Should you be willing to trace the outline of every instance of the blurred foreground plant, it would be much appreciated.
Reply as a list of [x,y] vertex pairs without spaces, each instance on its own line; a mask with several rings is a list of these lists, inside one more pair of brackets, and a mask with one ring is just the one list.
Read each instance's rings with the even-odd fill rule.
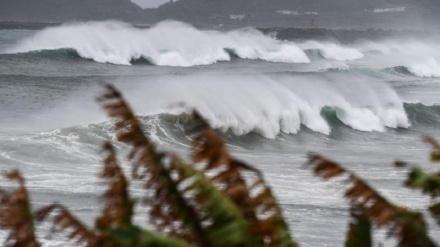
[[[346,247],[353,247],[372,246],[372,226],[379,228],[383,227],[388,228],[388,237],[394,237],[397,241],[397,246],[402,247],[432,247],[437,245],[428,235],[428,227],[422,213],[409,210],[401,206],[393,204],[381,195],[363,180],[340,165],[317,154],[309,154],[309,162],[315,174],[326,179],[330,179],[335,177],[344,175],[348,176],[348,182],[352,184],[345,193],[346,200],[347,198],[351,206],[351,212],[352,222],[350,223],[346,243]],[[405,185],[410,188],[421,190],[435,199],[440,195],[440,173],[427,173],[418,167],[414,167],[409,173]],[[425,141],[433,146],[434,150],[430,159],[434,162],[440,161],[440,144],[430,137],[425,137]],[[434,203],[429,209],[440,225],[440,203]],[[404,167],[409,166],[406,162],[398,161],[395,164],[396,167]]]
[[[102,196],[103,211],[97,218],[93,228],[86,227],[62,205],[58,204],[49,205],[34,212],[31,208],[23,177],[16,171],[5,174],[6,178],[18,182],[19,186],[16,190],[8,191],[0,190],[0,227],[11,232],[5,244],[11,246],[37,247],[41,245],[36,238],[34,223],[51,219],[53,223],[53,230],[67,233],[68,238],[82,246],[102,246],[107,247],[120,246],[185,247],[189,246],[210,247],[252,247],[256,246],[273,247],[293,247],[298,246],[292,237],[277,201],[259,170],[232,157],[229,153],[224,142],[199,114],[194,113],[195,123],[191,162],[187,163],[174,155],[159,151],[143,132],[139,122],[119,92],[111,86],[106,86],[106,91],[98,100],[114,121],[118,141],[127,145],[130,149],[128,159],[132,165],[131,177],[126,177],[118,162],[116,152],[110,141],[104,144],[105,157],[103,169],[100,176],[108,188]],[[381,196],[364,181],[341,166],[318,155],[310,155],[309,161],[316,174],[327,179],[344,174],[348,175],[352,186],[346,193],[351,205],[351,221],[345,246],[372,246],[371,227],[388,227],[390,235],[398,239],[398,246],[418,246],[423,247],[436,246],[428,236],[427,227],[421,213],[411,211],[391,203]],[[145,184],[145,203],[149,210],[149,220],[154,229],[153,231],[141,228],[133,223],[134,206],[136,202],[129,194],[129,181],[140,180]],[[409,187],[421,189],[435,198],[440,194],[439,174],[428,174],[415,167],[411,172],[407,182]],[[433,145],[436,150],[432,156],[432,160],[439,160],[440,145],[431,138],[426,140]],[[433,204],[430,210],[440,224],[440,204]]]
[[[8,178],[20,180],[19,190],[4,194],[0,212],[3,217],[1,227],[12,231],[8,242],[12,246],[40,246],[34,235],[34,218],[38,221],[53,219],[54,230],[67,232],[69,238],[78,244],[88,246],[193,246],[207,247],[234,246],[240,247],[267,246],[279,247],[298,246],[291,237],[290,232],[276,200],[261,174],[258,170],[231,157],[224,143],[210,126],[197,113],[193,114],[197,124],[194,130],[193,155],[191,165],[171,154],[158,151],[156,147],[147,137],[142,130],[139,122],[119,92],[111,86],[107,86],[106,91],[98,100],[109,115],[115,122],[115,129],[118,141],[127,145],[130,149],[128,159],[132,165],[131,177],[127,179],[118,162],[116,153],[111,143],[104,144],[106,154],[101,178],[106,182],[107,190],[102,197],[103,209],[102,213],[97,219],[93,229],[87,228],[65,208],[58,204],[50,205],[32,213],[23,180],[18,172],[7,174]],[[146,190],[144,201],[149,209],[149,220],[155,231],[149,231],[133,224],[132,218],[135,200],[130,197],[129,184],[130,180],[139,180],[144,182]],[[19,202],[9,203],[17,196],[21,196]]]

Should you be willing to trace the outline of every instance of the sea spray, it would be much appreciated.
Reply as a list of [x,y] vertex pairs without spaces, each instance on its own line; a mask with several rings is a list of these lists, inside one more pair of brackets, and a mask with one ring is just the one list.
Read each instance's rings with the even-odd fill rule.
[[433,41],[413,40],[415,39],[405,40],[397,40],[389,39],[391,40],[374,41],[367,41],[359,43],[355,46],[369,57],[365,59],[364,63],[375,67],[390,68],[399,68],[399,72],[403,69],[405,73],[409,72],[415,76],[420,77],[440,77],[440,54],[438,42]]
[[[138,114],[145,116],[167,113],[178,115],[193,109],[198,110],[210,123],[214,127],[223,131],[231,131],[236,135],[243,135],[254,132],[271,139],[276,138],[280,133],[295,134],[299,132],[304,128],[327,135],[331,133],[331,127],[322,113],[323,108],[329,107],[336,110],[339,121],[354,129],[362,131],[384,131],[388,128],[408,128],[410,124],[405,112],[402,101],[392,88],[386,85],[361,76],[339,75],[330,76],[326,78],[303,75],[228,75],[224,74],[220,77],[215,72],[197,75],[151,76],[147,78],[139,77],[131,77],[129,84],[123,79],[115,83],[127,96]],[[57,119],[66,119],[65,126],[93,121],[98,122],[103,120],[102,115],[94,105],[89,87],[87,92],[77,92],[90,100],[80,100],[76,97],[70,100],[65,100],[54,108],[47,111],[42,115]],[[47,126],[56,123],[45,118],[35,125]],[[56,117],[56,115],[64,115],[67,111],[77,119]],[[184,103],[184,108],[169,108],[177,103]]]
[[81,57],[92,59],[97,62],[124,65],[130,65],[132,61],[144,58],[156,65],[165,66],[177,66],[186,67],[198,65],[207,65],[222,61],[229,61],[231,57],[227,50],[232,51],[239,57],[245,59],[259,59],[274,62],[297,63],[309,63],[310,61],[303,51],[293,42],[284,42],[265,35],[254,29],[241,29],[228,32],[210,31],[201,31],[187,24],[173,21],[162,22],[148,29],[137,29],[128,24],[115,21],[107,21],[103,22],[94,22],[66,24],[56,27],[49,28],[36,33],[33,37],[27,39],[8,51],[8,53],[20,53],[40,50],[75,49]]

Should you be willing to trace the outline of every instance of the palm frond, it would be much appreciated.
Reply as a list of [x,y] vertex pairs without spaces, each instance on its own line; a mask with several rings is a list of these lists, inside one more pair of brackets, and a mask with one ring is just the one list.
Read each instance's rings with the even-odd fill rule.
[[352,205],[358,205],[363,207],[366,215],[376,227],[387,227],[390,229],[389,234],[397,239],[399,247],[431,247],[436,245],[428,235],[428,230],[422,214],[418,212],[414,212],[399,206],[392,204],[371,187],[364,181],[338,164],[312,153],[309,157],[309,164],[313,167],[315,174],[326,179],[333,178],[344,174],[348,175],[352,186],[345,192],[345,197],[349,200]]
[[90,230],[85,226],[63,206],[58,204],[53,204],[48,206],[44,207],[36,212],[36,219],[39,221],[44,221],[51,213],[55,212],[55,215],[53,219],[54,231],[69,232],[68,238],[73,241],[79,244],[84,244],[88,247],[95,247],[99,246],[99,238],[94,232]]
[[19,186],[16,190],[10,191],[0,190],[0,227],[1,229],[10,231],[9,235],[5,243],[5,246],[10,246],[19,247],[23,246],[30,247],[36,247],[40,246],[35,235],[34,222],[34,218],[30,203],[29,195],[25,186],[25,180],[18,171],[12,171],[3,174],[7,179],[18,182]]
[[413,167],[408,175],[408,177],[405,183],[406,186],[413,189],[418,189],[422,190],[423,193],[428,194],[433,198],[439,197],[440,195],[440,173],[435,173],[431,174],[424,171],[421,168],[417,167]]
[[108,189],[102,197],[105,205],[102,215],[96,220],[96,227],[102,231],[112,228],[119,228],[132,226],[132,221],[134,202],[130,197],[128,189],[128,182],[117,160],[115,151],[112,145],[108,141],[104,145],[104,149],[108,154],[104,161],[103,160],[104,166],[101,176],[107,182]]
[[167,158],[165,154],[157,151],[155,147],[144,134],[138,120],[119,92],[113,87],[107,84],[106,91],[99,99],[109,116],[116,120],[115,127],[119,141],[131,146],[131,151],[128,157],[133,163],[133,176],[138,179],[142,179],[146,181],[145,187],[153,192],[152,199],[147,201],[150,206],[150,219],[152,223],[161,232],[197,243],[198,246],[213,246],[200,223],[199,216],[195,207],[191,205],[178,189],[176,181],[172,178],[170,173],[164,162]]
[[[437,200],[437,203],[433,203],[429,208],[429,210],[436,221],[440,226],[440,203],[438,203],[438,199],[440,196],[440,172],[436,172],[432,173],[426,172],[419,167],[413,166],[411,169],[405,182],[405,186],[409,188],[421,190],[424,194],[428,194],[432,198]],[[431,154],[431,160],[434,162],[440,161],[440,144],[433,138],[429,136],[425,136],[424,141],[432,146],[434,150]]]
[[198,209],[198,216],[201,224],[212,246],[243,246],[247,246],[251,247],[256,246],[257,243],[254,236],[250,233],[248,223],[235,205],[224,193],[219,190],[203,172],[197,170],[192,166],[188,165],[175,157],[170,166],[170,172],[176,174],[178,187],[182,194],[186,196],[191,203]]
[[347,233],[347,237],[345,245],[347,247],[372,247],[372,239],[371,222],[367,215],[365,214],[365,210],[362,206],[358,205],[353,205],[350,211],[352,221],[349,226],[349,230]]
[[153,232],[141,229],[136,227],[123,228],[125,229],[119,228],[110,230],[111,242],[107,242],[108,245],[100,245],[107,247],[146,247],[190,247],[192,246],[186,243],[186,242],[179,239],[168,236],[163,236]]
[[438,203],[431,205],[429,208],[429,210],[432,215],[437,222],[437,224],[439,224],[440,226],[440,203]]
[[291,238],[290,232],[282,214],[282,211],[270,188],[267,184],[261,172],[257,169],[245,163],[235,159],[231,156],[224,142],[203,118],[199,113],[194,112],[194,117],[198,122],[196,129],[197,136],[195,138],[192,146],[194,163],[205,163],[204,172],[216,172],[212,177],[212,181],[228,195],[240,210],[243,215],[251,227],[251,231],[255,237],[259,238],[259,244],[262,246],[297,246],[296,242]]
[[438,142],[433,138],[429,136],[425,136],[424,139],[424,141],[432,146],[434,150],[431,154],[431,160],[434,162],[440,162],[440,143]]

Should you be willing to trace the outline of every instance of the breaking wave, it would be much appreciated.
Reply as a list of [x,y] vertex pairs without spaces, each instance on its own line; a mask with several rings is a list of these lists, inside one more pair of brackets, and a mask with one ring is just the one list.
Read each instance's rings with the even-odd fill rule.
[[[140,117],[141,122],[143,123],[149,134],[152,139],[158,142],[166,137],[173,140],[177,140],[181,143],[189,139],[184,136],[186,130],[193,125],[192,119],[188,113],[173,114],[167,113],[162,113],[160,114]],[[419,103],[416,104],[404,103],[404,112],[407,112],[409,119],[403,121],[412,121],[418,124],[427,125],[436,125],[440,119],[440,106],[435,105],[431,106],[427,106]],[[363,118],[353,118],[342,121],[344,112],[339,107],[324,107],[319,110],[319,115],[328,126],[332,129],[339,128],[343,126],[347,126],[347,122],[363,121],[367,124],[375,121],[373,120],[367,120],[368,115]],[[236,129],[228,129],[225,124],[224,129],[218,128],[224,132],[229,131],[235,135],[245,135],[254,132],[261,134],[257,129],[247,132],[242,133],[237,131]],[[265,137],[274,138],[276,137],[266,136]],[[401,116],[404,120],[407,117]],[[250,125],[248,129],[253,129]]]
[[310,61],[304,52],[293,42],[283,42],[265,35],[255,29],[241,29],[228,32],[210,31],[202,31],[184,23],[169,21],[160,23],[148,29],[139,29],[117,21],[106,21],[104,22],[91,22],[83,24],[68,24],[43,30],[9,50],[8,53],[24,53],[34,51],[68,49],[73,49],[83,58],[92,59],[97,62],[124,65],[130,65],[132,61],[144,59],[156,65],[165,66],[179,66],[186,67],[198,65],[207,65],[222,61],[231,61],[230,51],[242,59],[258,59],[273,62],[296,63],[309,63]]
[[[171,113],[179,115],[186,112],[190,109],[196,109],[206,118],[213,127],[226,132],[230,131],[237,135],[243,135],[253,132],[257,133],[267,138],[274,138],[281,133],[292,134],[298,133],[303,127],[327,135],[331,133],[332,129],[322,112],[327,107],[333,109],[338,119],[344,124],[356,130],[369,132],[374,131],[386,131],[386,128],[408,128],[410,124],[402,101],[393,89],[385,84],[374,82],[367,78],[343,75],[343,78],[338,75],[321,78],[308,75],[275,75],[271,76],[229,75],[222,75],[221,79],[213,75],[184,76],[165,78],[153,82],[150,78],[149,83],[141,82],[131,89],[127,88],[123,89],[135,107],[135,111],[141,115],[149,115],[161,113]],[[160,106],[168,106],[177,102],[185,102],[185,107],[172,112]],[[144,101],[145,97],[149,99],[148,107]]]
[[[269,115],[262,114],[258,115],[248,112],[245,116],[231,114],[227,115],[219,114],[213,114],[206,112],[202,113],[208,120],[213,127],[224,132],[230,131],[238,136],[245,135],[252,132],[257,133],[267,138],[272,139],[276,138],[280,133],[291,134],[296,134],[304,127],[316,132],[327,135],[331,134],[332,128],[332,123],[328,122],[329,114],[334,114],[340,123],[350,127],[355,130],[367,132],[377,131],[382,132],[389,128],[408,128],[410,124],[404,109],[399,107],[392,107],[378,108],[365,107],[335,106],[318,108],[300,104],[300,106],[293,109],[285,109],[284,111]],[[173,120],[179,122],[180,119],[187,119],[187,113],[180,113],[178,118]],[[167,113],[162,115],[169,118]]]
[[[113,82],[124,94],[131,104],[135,112],[141,116],[150,116],[160,114],[183,114],[195,109],[201,113],[214,128],[237,135],[244,135],[253,132],[271,139],[276,138],[280,133],[295,134],[305,128],[326,135],[332,133],[332,127],[323,114],[323,109],[331,109],[341,123],[353,129],[368,132],[377,131],[382,132],[390,128],[408,128],[410,123],[404,107],[404,103],[394,89],[389,85],[365,76],[347,73],[332,73],[322,76],[320,72],[315,75],[297,73],[261,75],[247,74],[229,74],[213,72],[194,75],[146,76],[132,77],[127,83],[127,78],[121,78]],[[72,99],[65,99],[54,107],[43,110],[33,122],[32,128],[46,130],[91,123],[98,123],[106,120],[105,116],[93,100],[96,90],[100,90],[98,85],[76,92]],[[183,108],[180,103],[185,103]]]
[[418,63],[411,66],[398,66],[390,68],[386,68],[384,72],[387,72],[401,76],[413,76],[430,78],[433,77],[440,77],[440,64],[438,64],[435,60],[431,60],[426,63]]
[[355,45],[362,52],[368,55],[365,64],[371,66],[375,67],[379,66],[383,68],[391,68],[398,73],[409,74],[419,77],[440,77],[440,55],[438,42],[432,41],[410,40],[385,40],[387,41],[375,42],[366,42]]
[[298,45],[304,50],[309,50],[309,54],[313,56],[317,56],[318,55],[324,58],[332,60],[341,61],[351,61],[360,59],[364,57],[364,55],[361,51],[357,49],[352,47],[344,46],[334,43],[326,42],[308,41]]
[[420,77],[440,77],[440,63],[435,59],[431,57],[423,61],[420,61],[408,67],[408,70],[413,74]]
[[246,28],[224,32],[199,30],[187,24],[174,21],[165,21],[146,29],[140,29],[124,23],[115,21],[73,23],[50,28],[40,31],[18,43],[14,47],[2,52],[1,56],[36,56],[51,59],[69,59],[81,57],[102,63],[108,63],[120,65],[147,64],[162,66],[171,66],[188,67],[200,65],[208,65],[224,61],[230,61],[234,58],[298,64],[294,66],[311,66],[313,72],[317,72],[333,70],[348,70],[352,68],[365,68],[388,71],[398,75],[424,77],[440,77],[440,51],[438,43],[432,41],[398,40],[367,41],[351,44],[342,44],[335,41],[318,41],[310,40],[297,43],[290,41],[280,41],[253,28]]

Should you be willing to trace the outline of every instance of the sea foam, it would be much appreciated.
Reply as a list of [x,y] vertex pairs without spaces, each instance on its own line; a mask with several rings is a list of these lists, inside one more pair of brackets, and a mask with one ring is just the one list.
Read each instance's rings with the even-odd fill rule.
[[296,63],[310,63],[309,57],[293,42],[284,42],[265,35],[255,29],[250,28],[236,30],[228,32],[198,30],[190,25],[174,21],[168,21],[162,22],[148,29],[139,29],[125,23],[114,21],[105,21],[103,22],[92,22],[67,24],[46,29],[38,32],[32,37],[27,39],[8,51],[10,53],[22,53],[31,51],[63,49],[67,48],[76,50],[81,57],[93,60],[97,62],[124,65],[130,65],[132,61],[143,58],[156,65],[167,66],[179,66],[186,67],[198,65],[207,65],[221,61],[231,61],[231,54],[227,51],[231,51],[237,56],[244,59],[258,59],[273,62]]
[[438,42],[432,41],[408,39],[400,40],[392,40],[374,41],[376,42],[370,41],[357,44],[356,47],[363,53],[368,54],[368,59],[363,62],[367,65],[374,67],[404,67],[409,72],[415,76],[420,77],[440,77],[440,55]]
[[[339,76],[323,78],[319,77],[280,75],[271,76],[261,75],[230,75],[203,74],[199,75],[184,75],[163,77],[159,79],[149,78],[148,82],[142,79],[130,86],[121,84],[123,90],[132,103],[137,113],[144,116],[148,116],[164,113],[180,114],[192,109],[198,110],[210,123],[213,127],[225,131],[230,131],[237,135],[244,135],[251,132],[255,132],[267,138],[276,138],[280,133],[295,134],[305,127],[313,131],[327,135],[331,133],[332,126],[322,111],[326,108],[334,109],[340,122],[354,129],[362,131],[384,131],[388,128],[408,128],[410,124],[401,100],[394,90],[385,84],[375,82],[367,78],[352,76]],[[169,106],[177,102],[185,102],[185,109],[171,111],[165,106]],[[145,105],[145,97],[150,102]]]

